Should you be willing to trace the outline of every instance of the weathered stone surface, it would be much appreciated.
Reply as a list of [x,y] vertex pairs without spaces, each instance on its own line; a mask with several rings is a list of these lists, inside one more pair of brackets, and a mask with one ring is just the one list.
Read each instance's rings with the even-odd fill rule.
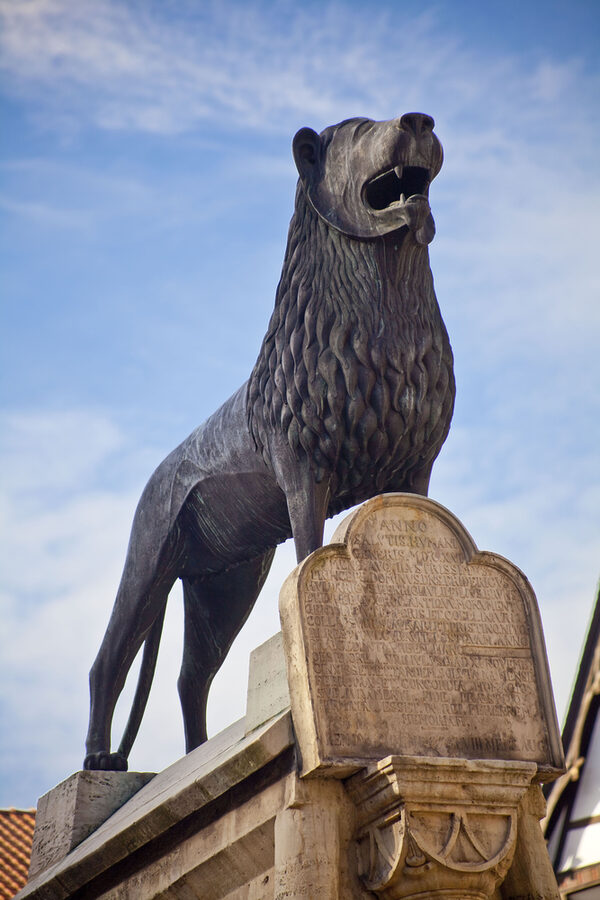
[[45,871],[33,876],[19,895],[20,900],[65,900],[94,880],[115,872],[133,854],[145,859],[144,874],[122,876],[122,884],[101,897],[123,897],[122,886],[134,898],[186,897],[188,879],[197,891],[202,884],[211,884],[220,868],[224,868],[223,883],[232,886],[219,894],[216,885],[213,893],[195,894],[206,898],[225,896],[235,885],[244,883],[244,871],[239,859],[236,870],[236,834],[238,829],[250,859],[257,861],[257,851],[252,837],[245,838],[246,829],[250,834],[265,823],[266,832],[258,835],[272,866],[273,848],[271,837],[275,815],[283,800],[283,787],[280,802],[275,796],[267,802],[271,812],[262,813],[263,803],[260,787],[255,790],[258,797],[249,799],[243,827],[239,823],[240,812],[235,806],[231,818],[225,818],[218,830],[209,816],[209,828],[198,836],[182,834],[173,847],[165,837],[182,822],[231,792],[288,753],[293,743],[290,712],[284,712],[246,736],[243,718],[156,776],[91,834],[62,859]]
[[41,797],[38,803],[29,874],[30,879],[64,857],[86,838],[154,777],[153,773],[81,771],[74,774]]
[[276,819],[275,828],[275,861],[274,900],[291,900],[295,898],[318,898],[322,900],[366,900],[373,895],[365,891],[358,878],[354,840],[356,810],[346,790],[339,780],[327,778],[299,779],[296,773],[291,773],[287,779],[285,802]]
[[[403,494],[383,496],[359,509],[337,530],[335,544],[316,552],[298,568],[281,593],[283,633],[256,649],[251,658],[247,716],[155,777],[66,856],[35,876],[20,896],[22,900],[64,900],[75,895],[102,900],[193,900],[304,900],[311,897],[335,900],[559,900],[539,824],[545,806],[537,782],[558,773],[562,760],[535,600],[525,577],[503,558],[478,551],[460,523],[447,511],[424,498]],[[124,779],[122,773],[82,774],[88,778]],[[291,689],[288,696],[284,667],[288,668]]]
[[290,707],[290,701],[282,634],[279,632],[251,652],[250,656],[246,714],[246,735],[277,714]]
[[349,516],[338,529],[331,544],[315,552],[292,573],[281,591],[280,604],[294,722],[305,773],[332,768],[344,776],[369,759],[381,759],[388,754],[530,761],[537,764],[540,778],[561,769],[563,761],[537,603],[526,577],[507,560],[492,553],[480,552],[460,522],[438,503],[410,494],[389,494],[372,499]]
[[438,897],[477,900],[491,898],[509,870],[516,846],[519,805],[537,771],[536,763],[395,757],[391,756],[350,779],[347,788],[356,805],[358,822],[357,836],[359,869],[365,888],[385,900],[398,900],[415,897],[417,883],[419,897]]
[[556,879],[547,850],[540,822],[546,811],[546,803],[539,785],[532,785],[522,798],[518,812],[517,841],[514,859],[500,890],[502,900],[560,900],[560,895]]

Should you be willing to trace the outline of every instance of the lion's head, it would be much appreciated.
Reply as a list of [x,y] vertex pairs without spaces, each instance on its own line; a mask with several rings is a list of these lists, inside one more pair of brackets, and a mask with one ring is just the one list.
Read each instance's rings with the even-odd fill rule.
[[326,129],[319,135],[310,128],[302,128],[293,139],[293,151],[300,178],[310,202],[319,215],[331,225],[352,238],[375,238],[407,225],[412,230],[418,243],[430,243],[435,231],[428,201],[429,185],[441,168],[443,156],[441,145],[433,131],[434,123],[432,117],[417,113],[409,113],[397,119],[381,122],[360,118],[351,119]]
[[320,135],[305,127],[294,136],[293,151],[300,177],[274,312],[248,386],[247,403],[249,427],[258,449],[269,464],[271,436],[282,433],[296,454],[308,456],[317,481],[328,477],[332,491],[331,512],[384,490],[410,490],[413,477],[434,460],[447,434],[453,407],[452,355],[433,289],[427,246],[436,232],[428,201],[428,187],[442,165],[442,150],[430,117],[414,113],[386,122],[355,118],[325,129]]

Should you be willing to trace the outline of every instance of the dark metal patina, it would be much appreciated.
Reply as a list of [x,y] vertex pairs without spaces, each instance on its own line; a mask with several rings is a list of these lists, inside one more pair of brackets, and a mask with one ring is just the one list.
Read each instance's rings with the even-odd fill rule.
[[[299,561],[321,545],[325,518],[381,492],[406,491],[426,495],[433,462],[448,434],[455,396],[451,349],[434,292],[427,246],[436,232],[428,201],[429,184],[442,167],[442,150],[429,116],[413,113],[385,122],[351,118],[318,134],[305,127],[294,136],[293,153],[300,176],[283,268],[271,321],[249,381],[163,461],[146,486],[135,515],[125,567],[106,635],[90,674],[91,708],[85,768],[123,770],[142,717],[154,669],[168,593],[177,578],[183,581],[185,616],[183,663],[178,683],[188,751],[206,740],[205,712],[209,686],[262,588],[277,544],[293,535]],[[113,710],[131,665],[144,641],[144,657],[131,716],[118,752],[109,752]]]

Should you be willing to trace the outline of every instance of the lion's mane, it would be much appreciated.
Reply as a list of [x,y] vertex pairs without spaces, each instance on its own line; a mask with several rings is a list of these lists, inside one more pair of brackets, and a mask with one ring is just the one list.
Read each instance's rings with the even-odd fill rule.
[[436,456],[448,432],[454,398],[451,349],[434,293],[427,250],[399,232],[374,241],[356,240],[330,227],[317,215],[299,182],[275,308],[248,386],[247,405],[250,431],[257,446],[269,465],[268,432],[283,431],[296,455],[308,454],[317,480],[332,477],[330,514],[363,499],[363,489],[382,491],[400,482]]

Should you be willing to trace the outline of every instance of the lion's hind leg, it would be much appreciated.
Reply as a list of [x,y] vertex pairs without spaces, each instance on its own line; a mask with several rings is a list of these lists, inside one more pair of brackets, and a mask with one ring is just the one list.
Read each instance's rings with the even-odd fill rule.
[[98,654],[90,672],[90,721],[86,744],[87,754],[84,763],[85,769],[127,769],[127,762],[123,754],[110,752],[112,720],[116,704],[136,655],[159,617],[163,614],[169,593],[179,573],[183,542],[176,528],[164,544],[156,560],[148,563],[142,575],[138,559],[135,566],[129,553],[108,626]]
[[207,740],[206,719],[206,708],[210,684],[254,605],[271,566],[274,550],[270,550],[264,555],[240,564],[222,573],[205,576],[182,577],[184,596],[184,645],[182,665],[178,686],[183,715],[187,753]]

